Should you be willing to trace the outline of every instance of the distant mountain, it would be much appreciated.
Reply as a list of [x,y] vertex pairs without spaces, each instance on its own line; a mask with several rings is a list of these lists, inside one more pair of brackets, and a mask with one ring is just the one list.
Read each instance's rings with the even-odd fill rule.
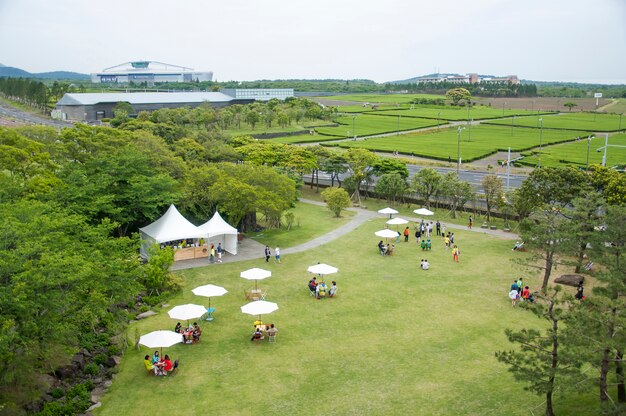
[[71,80],[86,80],[90,78],[90,75],[67,71],[56,71],[40,73],[31,73],[19,68],[7,66],[0,64],[0,77],[20,77],[29,78],[48,79]]

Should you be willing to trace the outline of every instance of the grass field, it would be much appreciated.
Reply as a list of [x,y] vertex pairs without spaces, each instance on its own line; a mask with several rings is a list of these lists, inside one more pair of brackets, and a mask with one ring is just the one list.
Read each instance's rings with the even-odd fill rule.
[[334,100],[341,101],[369,102],[372,103],[408,103],[413,100],[418,98],[437,99],[445,99],[445,95],[421,94],[352,94],[348,95],[327,96],[321,97],[312,97],[312,99]]
[[[329,244],[302,253],[284,256],[282,264],[265,263],[262,259],[216,265],[180,272],[184,288],[158,315],[132,324],[129,331],[131,346],[137,337],[152,330],[173,328],[175,322],[165,312],[174,305],[193,302],[207,305],[207,299],[193,296],[191,288],[210,283],[227,287],[229,294],[212,299],[216,320],[205,324],[201,343],[194,345],[178,345],[163,351],[182,361],[178,373],[165,379],[146,375],[142,360],[152,349],[127,349],[112,386],[94,414],[104,416],[145,414],[160,415],[210,414],[215,415],[252,415],[262,413],[282,415],[332,414],[337,415],[518,415],[541,414],[543,399],[526,391],[494,357],[494,351],[513,348],[503,334],[504,328],[543,327],[529,312],[511,307],[507,294],[511,279],[521,273],[519,267],[508,259],[527,254],[511,252],[511,242],[468,231],[456,232],[462,256],[456,265],[440,240],[434,240],[433,249],[426,255],[413,242],[398,244],[393,258],[377,255],[375,231],[384,227],[385,218],[377,219]],[[276,324],[279,331],[276,344],[250,342],[253,317],[241,313],[239,308],[246,303],[241,292],[250,287],[250,282],[239,278],[239,272],[252,267],[268,267],[274,274],[259,285],[268,292],[268,300],[277,302],[280,309],[262,319]],[[335,299],[316,300],[308,295],[306,267],[320,261],[339,267],[339,272],[326,280],[336,280],[340,289]],[[558,391],[555,396],[556,414],[579,415],[599,414],[595,392],[588,394],[568,393],[565,397]],[[417,261],[426,256],[433,267],[426,272],[417,269]],[[536,289],[538,277],[524,273],[524,280]]]
[[613,113],[622,114],[626,113],[626,98],[622,98],[620,99],[612,99],[610,104],[607,105],[603,107],[602,111],[610,112]]
[[472,107],[468,113],[468,108],[450,107],[421,107],[415,106],[414,110],[409,108],[397,110],[392,110],[381,112],[374,112],[370,114],[391,115],[400,115],[403,117],[418,117],[456,121],[472,119],[477,120],[484,119],[497,118],[515,115],[525,115],[538,114],[529,110],[515,110],[505,109],[505,110],[483,106]]
[[395,105],[396,104],[390,105],[383,105],[385,104],[377,106],[375,110],[371,106],[355,105],[338,106],[337,108],[339,112],[350,113],[364,113],[376,111],[387,110],[396,110],[402,108],[409,108],[407,104]]
[[[314,130],[320,134],[341,137],[365,136],[390,132],[416,129],[438,125],[436,120],[411,118],[407,117],[388,117],[363,114],[352,116],[344,116],[338,117],[335,121],[341,125],[337,127],[319,127]],[[354,132],[353,129],[353,117],[354,119]]]
[[[563,113],[556,115],[550,115],[523,117],[516,117],[513,123],[517,126],[536,127],[540,126],[539,118],[541,118],[543,123],[543,128],[553,128],[592,131],[600,132],[605,131],[617,131],[620,127],[620,116],[616,114],[590,113],[573,112],[571,113]],[[512,123],[512,119],[502,119],[488,122],[491,124],[502,124],[509,125]],[[626,129],[626,118],[622,118],[621,129]]]
[[328,136],[316,134],[312,135],[308,134],[303,134],[305,135],[289,136],[266,139],[268,141],[278,143],[292,144],[299,143],[308,143],[328,141],[337,140],[342,138],[334,136]]
[[[457,128],[446,128],[438,131],[365,139],[367,140],[350,141],[328,144],[344,147],[359,147],[373,150],[390,152],[397,151],[401,153],[444,160],[450,159],[454,161],[457,157],[458,136]],[[462,160],[467,161],[481,158],[499,150],[506,150],[510,146],[512,151],[519,151],[532,148],[539,145],[540,136],[539,131],[532,129],[503,127],[483,125],[473,125],[470,129],[466,128],[461,131],[460,151]],[[556,143],[570,140],[576,137],[581,132],[560,130],[543,130],[542,144]]]
[[[522,164],[530,166],[537,166],[540,157],[541,166],[551,166],[556,167],[566,165],[578,168],[586,168],[588,144],[586,138],[579,141],[572,142],[546,147],[538,155],[538,149],[534,149],[534,151],[521,153],[524,157]],[[607,166],[613,166],[626,163],[626,134],[618,134],[609,137],[609,144],[625,146],[623,148],[613,147],[609,147],[607,153]],[[597,153],[596,149],[604,146],[605,142],[604,134],[592,139],[589,148],[589,164],[600,164],[603,156],[603,150]]]

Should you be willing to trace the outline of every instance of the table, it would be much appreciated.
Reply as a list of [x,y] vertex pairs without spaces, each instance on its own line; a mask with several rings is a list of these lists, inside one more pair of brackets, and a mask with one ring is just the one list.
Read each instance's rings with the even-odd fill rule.
[[212,307],[211,308],[207,308],[207,315],[205,319],[205,321],[210,321],[214,320],[214,316],[213,318],[212,313],[217,309]]

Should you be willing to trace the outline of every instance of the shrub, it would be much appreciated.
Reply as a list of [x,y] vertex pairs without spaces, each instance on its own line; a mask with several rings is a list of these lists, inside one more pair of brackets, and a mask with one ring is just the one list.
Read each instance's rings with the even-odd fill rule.
[[85,366],[84,371],[85,374],[88,374],[93,376],[98,374],[99,372],[99,367],[97,364],[93,363],[90,363]]

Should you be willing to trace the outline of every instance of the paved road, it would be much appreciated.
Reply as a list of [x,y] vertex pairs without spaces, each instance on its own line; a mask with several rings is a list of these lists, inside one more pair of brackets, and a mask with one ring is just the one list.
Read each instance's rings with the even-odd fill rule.
[[6,117],[13,118],[26,123],[33,124],[46,125],[61,128],[66,127],[70,127],[73,125],[71,123],[55,120],[53,120],[38,116],[28,112],[26,112],[11,106],[0,100],[0,117]]

